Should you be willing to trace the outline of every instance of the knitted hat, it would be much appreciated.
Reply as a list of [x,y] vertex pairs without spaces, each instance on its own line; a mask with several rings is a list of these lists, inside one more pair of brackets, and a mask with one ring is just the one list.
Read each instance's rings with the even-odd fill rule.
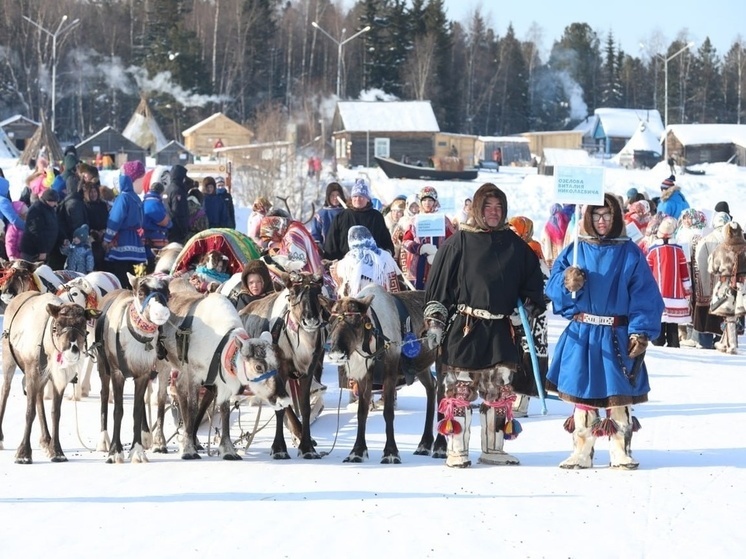
[[430,198],[437,202],[438,200],[438,194],[435,188],[428,186],[424,186],[419,193],[418,198],[421,203],[424,198]]
[[122,165],[121,169],[121,173],[129,177],[133,182],[145,175],[145,170],[144,166],[142,162],[138,160],[134,160],[132,161],[128,161]]
[[89,239],[89,227],[87,224],[83,224],[74,230],[73,234],[73,238],[78,240],[82,243],[87,243]]
[[218,177],[215,177],[215,183],[217,188],[225,187],[225,181],[224,177],[220,176],[216,176]]
[[42,201],[47,202],[59,202],[60,198],[58,192],[50,188],[45,188],[39,197]]
[[677,224],[677,220],[670,216],[666,216],[661,222],[656,233],[658,238],[664,239],[665,238],[669,238],[673,236],[676,230]]
[[671,187],[675,186],[675,181],[676,179],[674,175],[671,175],[661,183],[661,190],[666,190]]
[[626,195],[628,199],[632,199],[638,195],[638,190],[635,188],[631,188],[627,191]]
[[369,201],[371,198],[370,189],[366,182],[362,179],[357,179],[354,185],[351,190],[351,197],[358,196],[366,197]]
[[728,202],[724,201],[719,201],[715,206],[714,210],[717,212],[722,212],[726,213],[730,215],[730,211]]

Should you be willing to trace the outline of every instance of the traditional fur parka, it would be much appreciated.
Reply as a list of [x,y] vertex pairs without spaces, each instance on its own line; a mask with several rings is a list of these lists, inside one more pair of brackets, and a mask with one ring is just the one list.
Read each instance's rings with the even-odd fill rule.
[[[746,278],[746,243],[741,226],[735,222],[730,222],[723,227],[724,240],[712,253],[709,264],[709,271],[712,276],[713,285],[717,284],[718,280],[726,281],[735,287],[737,283],[743,283]],[[728,307],[724,305],[712,313],[721,316],[740,316],[745,314],[743,307],[736,306],[735,312],[725,311],[717,312]]]

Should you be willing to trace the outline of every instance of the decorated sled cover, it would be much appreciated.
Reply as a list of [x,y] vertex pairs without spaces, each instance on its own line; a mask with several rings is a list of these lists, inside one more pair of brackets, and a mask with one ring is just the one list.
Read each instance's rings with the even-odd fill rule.
[[171,274],[175,275],[196,268],[203,256],[213,250],[218,251],[227,257],[229,262],[228,274],[232,275],[241,273],[245,264],[260,257],[260,249],[249,236],[233,229],[223,228],[211,228],[198,233],[189,239],[179,254],[171,269]]

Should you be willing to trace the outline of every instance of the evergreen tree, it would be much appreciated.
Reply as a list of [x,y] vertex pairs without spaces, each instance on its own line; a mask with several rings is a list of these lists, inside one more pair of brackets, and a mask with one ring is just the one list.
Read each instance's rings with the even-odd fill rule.
[[602,67],[602,71],[600,101],[601,106],[613,108],[622,107],[622,90],[619,73],[619,59],[617,55],[613,35],[610,31],[606,42],[604,62]]
[[746,121],[746,116],[744,112],[746,105],[744,98],[746,94],[746,45],[740,42],[734,42],[725,57],[722,70],[724,99],[723,108],[723,122],[739,123]]
[[689,104],[690,116],[694,122],[704,123],[721,122],[725,112],[724,101],[720,71],[720,65],[716,51],[707,37],[698,50],[696,56],[692,56],[691,84],[690,89],[693,93]]
[[585,111],[591,113],[599,106],[600,92],[599,86],[601,62],[599,40],[597,35],[587,23],[574,23],[565,28],[562,38],[554,44],[550,57],[549,64],[552,69],[558,72],[565,72],[580,88],[585,107],[578,101],[569,109],[576,111],[575,117],[584,117],[578,113]]
[[515,37],[512,23],[508,28],[506,35],[500,42],[500,53],[499,76],[497,85],[499,114],[497,132],[501,135],[510,135],[526,131],[529,126],[529,115],[528,74],[520,43]]

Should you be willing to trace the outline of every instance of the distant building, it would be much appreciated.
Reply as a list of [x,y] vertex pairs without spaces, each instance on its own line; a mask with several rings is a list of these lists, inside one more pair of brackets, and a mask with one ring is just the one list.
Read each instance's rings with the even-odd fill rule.
[[147,150],[130,140],[110,126],[107,126],[75,146],[79,159],[91,163],[109,156],[117,168],[127,161],[138,160],[145,164],[145,158],[147,154]]
[[434,155],[434,142],[436,136],[440,131],[434,112],[429,101],[396,101],[388,102],[370,101],[338,101],[332,124],[332,139],[334,146],[334,151],[338,165],[351,166],[372,166],[375,162],[375,156],[388,157],[399,161],[406,160],[411,163],[427,165]]
[[583,148],[591,153],[596,152],[610,155],[619,153],[634,134],[640,122],[645,122],[653,134],[662,137],[664,128],[660,114],[657,110],[639,109],[599,108],[582,122],[576,126],[574,130],[583,132]]
[[156,165],[172,166],[178,164],[183,166],[194,163],[194,155],[190,153],[184,145],[174,140],[167,144],[155,154],[155,159]]
[[255,135],[247,128],[229,118],[222,113],[218,112],[182,132],[186,149],[195,156],[215,156],[214,150],[222,148],[250,144]]
[[730,124],[685,124],[669,126],[666,133],[666,139],[668,143],[668,153],[675,158],[677,164],[684,166],[704,163],[731,162],[741,166],[746,166],[746,125]]
[[40,123],[32,120],[22,115],[18,114],[0,122],[0,129],[4,132],[6,137],[12,142],[18,152],[22,152],[26,147],[28,141],[32,138],[39,128]]

